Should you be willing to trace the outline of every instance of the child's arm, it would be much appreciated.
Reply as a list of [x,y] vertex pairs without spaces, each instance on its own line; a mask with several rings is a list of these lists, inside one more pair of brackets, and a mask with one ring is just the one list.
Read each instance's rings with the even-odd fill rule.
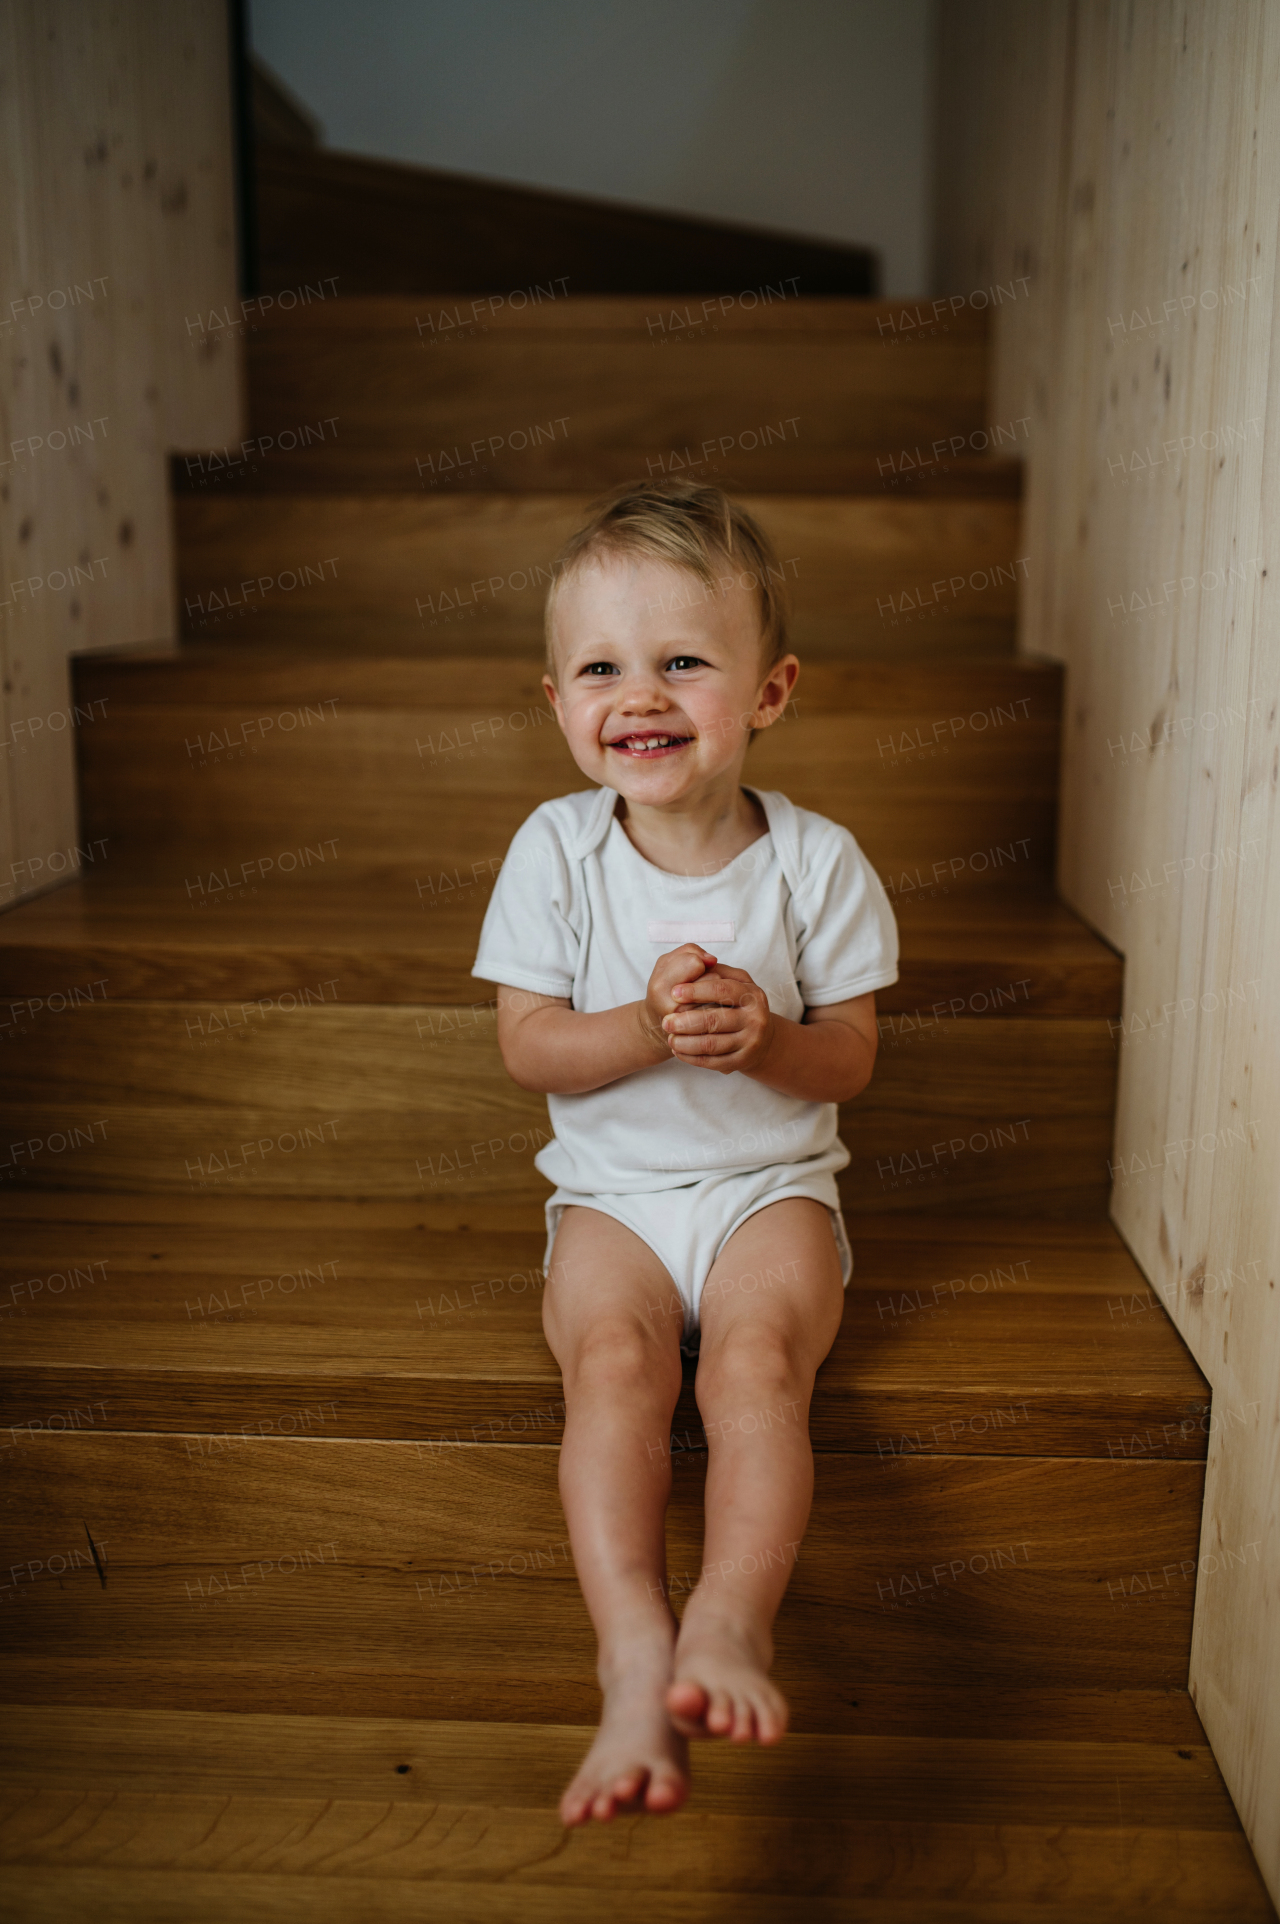
[[696,980],[673,984],[672,993],[680,1011],[662,1021],[678,1060],[724,1073],[740,1072],[783,1094],[808,1101],[844,1102],[859,1094],[870,1080],[878,1044],[873,992],[840,1003],[808,1009],[801,1023],[770,1012],[765,994],[744,971],[719,964]]
[[673,1043],[662,1027],[663,1019],[681,1007],[672,994],[676,986],[690,983],[715,964],[715,957],[692,943],[658,958],[644,1000],[595,1013],[574,1012],[567,998],[557,998],[500,985],[498,991],[498,1038],[506,1069],[518,1086],[540,1093],[570,1094],[590,1091],[672,1058]]

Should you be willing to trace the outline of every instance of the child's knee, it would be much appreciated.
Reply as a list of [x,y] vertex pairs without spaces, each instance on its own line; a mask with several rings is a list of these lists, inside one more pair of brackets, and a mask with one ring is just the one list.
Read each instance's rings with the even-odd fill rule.
[[644,1318],[605,1317],[582,1333],[575,1350],[572,1372],[577,1382],[625,1395],[640,1392],[650,1395],[669,1376],[679,1377],[679,1350],[669,1331]]
[[807,1400],[812,1388],[813,1376],[784,1332],[766,1326],[744,1325],[709,1345],[704,1341],[698,1370],[697,1391],[700,1408],[705,1396],[716,1403],[802,1392]]

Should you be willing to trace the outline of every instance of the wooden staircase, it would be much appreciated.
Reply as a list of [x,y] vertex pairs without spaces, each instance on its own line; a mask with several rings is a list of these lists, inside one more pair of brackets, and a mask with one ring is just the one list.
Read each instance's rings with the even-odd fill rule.
[[[83,842],[98,851],[82,878],[0,918],[3,1391],[6,1746],[0,1918],[901,1919],[1265,1918],[1273,1915],[1186,1690],[1209,1389],[1106,1217],[1121,964],[1051,893],[1060,672],[1012,652],[1019,567],[1017,472],[985,413],[981,316],[925,331],[883,302],[779,300],[754,311],[631,298],[543,302],[518,315],[439,298],[317,301],[250,334],[247,446],[175,459],[184,644],[78,662]],[[593,1649],[555,1488],[561,1385],[540,1330],[543,1105],[504,1076],[487,991],[468,974],[486,896],[513,830],[539,800],[581,785],[539,689],[541,571],[592,491],[686,453],[751,500],[790,567],[803,672],[794,709],[751,749],[750,778],[850,825],[889,886],[903,935],[902,980],[879,997],[882,1049],[872,1087],[841,1119],[854,1158],[842,1181],[857,1263],[842,1330],[814,1396],[817,1501],[776,1639],[795,1731],[775,1753],[701,1746],[688,1810],[563,1837],[553,1808],[596,1713]],[[674,1421],[673,1591],[699,1569],[702,1438],[690,1387]]]

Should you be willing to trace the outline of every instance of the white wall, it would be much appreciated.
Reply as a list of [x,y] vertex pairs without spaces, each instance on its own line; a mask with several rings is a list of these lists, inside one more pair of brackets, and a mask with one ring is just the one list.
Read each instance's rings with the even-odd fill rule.
[[911,296],[926,291],[929,174],[930,0],[524,0],[250,0],[255,51],[322,120],[329,145],[352,152],[871,246],[881,253],[885,292]]

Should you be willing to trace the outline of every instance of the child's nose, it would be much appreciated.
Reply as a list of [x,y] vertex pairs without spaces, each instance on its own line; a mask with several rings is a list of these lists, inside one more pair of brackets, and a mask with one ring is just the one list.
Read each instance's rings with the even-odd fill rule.
[[646,673],[625,676],[619,692],[620,705],[628,710],[640,705],[647,707],[668,705],[660,683],[655,676]]

